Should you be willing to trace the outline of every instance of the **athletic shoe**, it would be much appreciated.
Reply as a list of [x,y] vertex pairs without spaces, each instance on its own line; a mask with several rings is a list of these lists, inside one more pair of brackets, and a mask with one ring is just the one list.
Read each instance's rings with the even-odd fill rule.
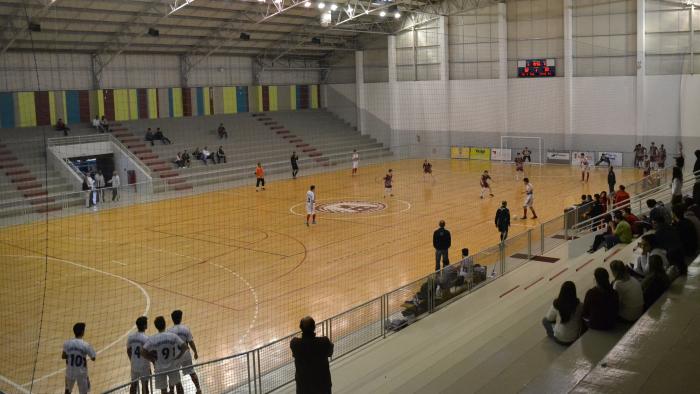
[[308,220],[306,223],[305,223],[308,228],[309,225]]
[[312,224],[315,224],[313,225],[317,224],[316,221],[313,221]]
[[533,216],[532,219],[536,219],[539,217],[537,216]]

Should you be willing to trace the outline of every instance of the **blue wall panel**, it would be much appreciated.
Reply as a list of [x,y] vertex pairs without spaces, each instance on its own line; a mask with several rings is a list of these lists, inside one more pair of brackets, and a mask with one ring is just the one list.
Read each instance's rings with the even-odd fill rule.
[[68,124],[79,123],[81,122],[80,115],[80,110],[79,91],[65,91],[66,99],[66,109],[67,117],[66,121]]
[[247,85],[242,87],[236,87],[237,103],[237,112],[241,113],[242,112],[249,112],[248,103],[248,89]]
[[10,128],[15,127],[15,117],[14,102],[13,93],[6,92],[4,93],[0,93],[0,126],[4,128]]

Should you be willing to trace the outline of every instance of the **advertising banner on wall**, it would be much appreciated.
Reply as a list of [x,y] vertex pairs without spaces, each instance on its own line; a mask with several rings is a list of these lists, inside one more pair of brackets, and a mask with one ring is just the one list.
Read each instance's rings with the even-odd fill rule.
[[614,167],[621,167],[623,164],[623,153],[619,152],[598,152],[597,160],[595,164],[603,166],[607,166],[606,162],[600,160],[604,158],[602,157],[606,157],[610,160],[610,164]]
[[566,151],[567,152],[561,151],[548,151],[546,155],[546,163],[563,164],[569,164],[571,161],[571,156],[570,152]]
[[512,150],[510,149],[506,149],[492,148],[491,151],[491,160],[494,161],[511,161],[512,159]]
[[452,146],[451,149],[451,158],[454,159],[469,159],[469,155],[470,149],[471,148],[467,147]]
[[469,158],[473,160],[490,160],[490,156],[491,150],[490,148],[472,147],[471,146],[469,153]]
[[571,152],[571,164],[577,166],[581,165],[580,164],[580,159],[581,153],[584,153],[585,157],[588,158],[589,163],[592,167],[595,162],[595,156],[594,152],[587,152],[583,151],[585,152]]

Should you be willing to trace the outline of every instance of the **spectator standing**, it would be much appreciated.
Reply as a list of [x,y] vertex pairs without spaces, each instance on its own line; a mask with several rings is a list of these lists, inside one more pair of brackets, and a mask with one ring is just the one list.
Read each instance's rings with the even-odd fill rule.
[[103,175],[101,170],[98,170],[96,175],[95,176],[95,181],[97,190],[98,201],[103,202],[105,202],[104,193],[104,189],[106,185],[105,179]]
[[227,163],[225,151],[223,150],[223,146],[219,146],[219,147],[216,154],[217,156],[217,160],[219,164],[223,161],[225,163]]
[[682,192],[683,176],[682,172],[680,168],[675,165],[672,170],[672,174],[671,191],[672,198],[678,196],[682,197]]
[[112,202],[117,201],[119,201],[120,197],[119,192],[120,182],[120,178],[117,172],[115,171],[114,170],[112,177],[109,182],[111,184],[112,192]]
[[96,352],[90,344],[83,340],[86,323],[78,322],[73,327],[75,338],[65,341],[63,345],[63,349],[61,357],[66,362],[65,379],[65,393],[71,393],[73,386],[77,385],[80,394],[87,394],[90,390],[90,385],[88,373],[88,358],[94,362],[96,358]]
[[448,253],[451,245],[451,235],[449,231],[445,227],[445,220],[440,220],[439,224],[439,228],[434,232],[433,237],[433,245],[435,249],[435,271],[438,271],[440,268],[440,261],[442,258],[443,267],[449,266],[449,257]]
[[[700,182],[700,150],[696,150],[694,153],[696,160],[693,167],[693,174],[694,172],[696,178],[696,182]],[[679,165],[678,165],[678,167],[683,167]]]
[[222,122],[220,124],[217,130],[217,133],[220,139],[228,138],[228,134]]
[[332,390],[332,384],[328,358],[332,356],[333,352],[333,345],[327,337],[316,337],[315,330],[315,322],[311,317],[307,316],[302,319],[300,323],[300,327],[302,334],[301,338],[293,338],[290,343],[290,347],[294,358],[295,366],[295,372],[296,390],[298,394],[330,394]]
[[502,201],[501,206],[497,211],[495,217],[495,224],[500,234],[500,241],[503,242],[505,241],[507,237],[510,224],[510,212],[507,206],[507,201]]
[[554,300],[542,322],[548,337],[552,338],[557,343],[566,346],[570,345],[579,337],[582,327],[582,305],[576,294],[576,289],[575,284],[571,281],[567,281],[562,284],[558,297]]
[[677,204],[672,206],[673,219],[672,226],[676,229],[676,233],[679,234],[684,256],[689,257],[695,257],[698,246],[698,236],[695,225],[690,220],[685,217],[686,207],[682,204]]
[[59,118],[55,126],[55,130],[58,131],[62,131],[64,135],[64,136],[68,136],[68,131],[69,133],[70,129],[65,123],[62,118]]
[[670,280],[663,265],[663,262],[660,256],[654,254],[649,261],[649,273],[644,278],[641,284],[644,301],[644,308],[647,309],[670,287]]
[[659,150],[658,165],[661,169],[665,168],[665,163],[667,159],[667,152],[664,146],[664,144],[661,144]]
[[699,249],[700,247],[700,220],[696,215],[694,211],[688,208],[685,212],[684,214],[684,218],[686,219],[694,226],[696,235],[696,244]]
[[641,284],[639,281],[631,277],[623,262],[619,260],[615,260],[610,263],[610,269],[614,277],[613,288],[618,294],[619,300],[619,307],[618,316],[623,320],[630,323],[634,322],[642,315],[644,308],[644,302]]
[[584,320],[589,328],[599,330],[608,330],[613,328],[617,318],[619,307],[619,300],[618,295],[610,283],[608,271],[604,268],[600,267],[594,271],[596,286],[588,290],[585,296],[582,315]]
[[295,180],[299,170],[298,163],[298,156],[295,151],[291,155],[290,159],[292,171],[292,175]]
[[614,195],[615,191],[616,179],[616,175],[612,166],[610,166],[609,169],[607,177],[607,182],[609,187],[609,191],[610,195]]
[[634,167],[638,168],[641,167],[641,164],[643,156],[641,148],[641,144],[637,144],[634,149]]

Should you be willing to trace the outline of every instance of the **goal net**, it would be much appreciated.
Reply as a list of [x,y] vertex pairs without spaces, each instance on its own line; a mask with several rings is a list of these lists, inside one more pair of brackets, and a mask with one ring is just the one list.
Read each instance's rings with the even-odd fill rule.
[[500,136],[500,149],[512,149],[511,158],[515,159],[517,152],[522,152],[527,148],[531,153],[530,155],[532,164],[542,164],[544,155],[542,139],[541,137],[504,136],[503,136]]

